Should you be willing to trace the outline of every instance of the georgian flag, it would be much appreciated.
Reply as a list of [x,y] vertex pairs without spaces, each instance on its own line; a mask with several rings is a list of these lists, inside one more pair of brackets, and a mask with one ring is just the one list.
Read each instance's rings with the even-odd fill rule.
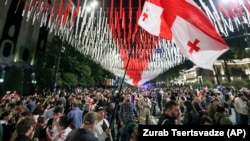
[[197,5],[191,0],[146,0],[140,17],[138,23],[141,27],[151,34],[164,38],[168,40],[172,40],[182,52],[185,56],[195,64],[201,68],[213,70],[213,64],[217,59],[217,58],[229,49],[225,41],[220,36],[212,23],[209,19]]

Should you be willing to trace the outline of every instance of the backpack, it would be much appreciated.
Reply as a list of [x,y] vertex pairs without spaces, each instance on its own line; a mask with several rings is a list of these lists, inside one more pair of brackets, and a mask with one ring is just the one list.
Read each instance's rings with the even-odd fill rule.
[[[103,124],[101,126],[104,132],[108,127],[107,124],[105,120],[103,120]],[[112,139],[110,135],[104,140],[107,141],[112,141]]]

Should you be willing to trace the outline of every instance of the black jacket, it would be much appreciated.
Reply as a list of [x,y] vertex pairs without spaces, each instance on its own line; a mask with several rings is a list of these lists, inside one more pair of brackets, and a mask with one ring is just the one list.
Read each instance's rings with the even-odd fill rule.
[[15,140],[16,141],[32,141],[29,137],[23,134],[20,134],[20,136],[19,134]]
[[169,115],[163,114],[162,114],[159,119],[157,125],[176,125],[175,119],[171,117],[167,116]]

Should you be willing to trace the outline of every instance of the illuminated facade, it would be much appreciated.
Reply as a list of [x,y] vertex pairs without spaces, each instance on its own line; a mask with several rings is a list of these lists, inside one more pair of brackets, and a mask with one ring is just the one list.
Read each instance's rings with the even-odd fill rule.
[[181,79],[177,80],[179,83],[192,83],[202,81],[202,82],[207,81],[209,81],[213,83],[214,84],[218,84],[218,83],[222,84],[223,83],[227,83],[229,78],[230,80],[239,79],[250,80],[250,58],[244,58],[246,59],[238,60],[234,60],[227,62],[227,68],[224,61],[222,60],[217,60],[214,64],[214,71],[209,70],[205,70],[200,68],[196,66],[188,70],[182,71],[181,74]]
[[0,93],[4,92],[4,80],[9,78],[14,68],[22,68],[24,77],[22,82],[19,82],[24,86],[22,91],[29,91],[31,82],[34,75],[34,64],[41,65],[45,53],[48,36],[48,32],[46,27],[40,27],[39,23],[34,22],[30,20],[29,21],[24,17],[22,15],[22,10],[24,5],[24,1],[14,0],[9,0],[6,4],[5,1],[1,1],[0,4],[1,11],[0,14],[0,64],[0,85],[1,85],[0,89]]

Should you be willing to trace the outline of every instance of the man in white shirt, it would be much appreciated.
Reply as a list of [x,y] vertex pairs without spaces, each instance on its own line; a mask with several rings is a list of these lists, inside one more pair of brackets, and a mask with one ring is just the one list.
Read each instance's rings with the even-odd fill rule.
[[249,107],[247,105],[246,97],[241,93],[237,95],[239,96],[235,98],[234,103],[235,109],[239,117],[238,117],[239,119],[239,123],[237,124],[241,124],[248,125],[248,121],[249,111],[248,113]]
[[147,92],[142,92],[142,96],[144,96],[138,100],[138,105],[140,113],[139,113],[141,121],[140,119],[140,123],[143,124],[149,124],[147,125],[151,124],[150,117],[151,117],[150,110],[152,106],[151,101],[148,97],[148,96]]
[[94,133],[95,135],[99,140],[100,141],[112,141],[111,130],[110,128],[110,124],[107,119],[103,118],[105,117],[105,113],[106,113],[104,108],[103,107],[99,107],[97,106],[95,111],[97,114],[97,121],[96,125],[94,129]]

